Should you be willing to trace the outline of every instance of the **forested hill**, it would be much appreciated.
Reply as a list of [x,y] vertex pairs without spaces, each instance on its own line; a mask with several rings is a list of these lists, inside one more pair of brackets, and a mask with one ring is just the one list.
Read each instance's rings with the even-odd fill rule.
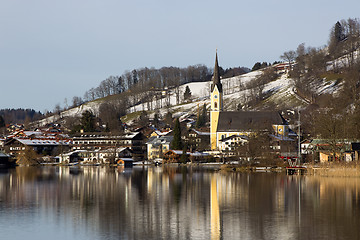
[[22,124],[26,122],[30,122],[43,118],[43,114],[32,109],[24,109],[18,108],[20,109],[0,109],[0,115],[4,120],[6,124],[13,123],[15,123]]

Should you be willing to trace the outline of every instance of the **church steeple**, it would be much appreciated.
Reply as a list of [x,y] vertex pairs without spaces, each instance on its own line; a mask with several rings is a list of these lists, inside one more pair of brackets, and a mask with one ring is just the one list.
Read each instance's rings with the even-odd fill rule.
[[217,51],[216,54],[214,72],[212,80],[210,99],[211,100],[210,111],[210,137],[211,149],[214,150],[217,148],[217,132],[218,122],[220,114],[223,110],[223,91],[219,73],[219,69]]
[[217,50],[216,53],[216,57],[215,62],[214,73],[212,79],[213,82],[211,86],[211,91],[213,91],[215,86],[217,86],[220,93],[221,91],[222,93],[222,85],[220,80],[219,69],[218,61]]

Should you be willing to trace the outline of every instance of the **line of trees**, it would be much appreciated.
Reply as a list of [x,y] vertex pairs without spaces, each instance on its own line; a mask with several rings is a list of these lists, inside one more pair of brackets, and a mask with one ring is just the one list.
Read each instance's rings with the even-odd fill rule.
[[40,119],[44,116],[41,112],[36,111],[32,109],[23,109],[19,108],[21,109],[1,109],[0,111],[0,115],[3,119],[6,124],[11,123],[17,123],[21,124],[26,123]]
[[[331,58],[331,60],[342,58],[341,65],[348,67],[352,67],[356,62],[357,52],[360,46],[360,23],[359,19],[355,18],[356,19],[348,18],[350,19],[338,21],[331,30],[328,49],[329,49],[329,55]],[[333,61],[334,69],[337,70],[339,66],[337,65],[338,61]]]
[[127,71],[120,76],[111,76],[101,82],[98,87],[90,89],[84,93],[84,101],[91,101],[99,98],[103,98],[112,95],[117,94],[131,90],[140,89],[144,90],[157,89],[171,88],[190,82],[196,82],[209,81],[211,78],[211,69],[210,69],[204,65],[198,65],[190,66],[186,68],[170,67],[163,67],[159,69],[151,68],[145,68],[135,69],[131,71]]

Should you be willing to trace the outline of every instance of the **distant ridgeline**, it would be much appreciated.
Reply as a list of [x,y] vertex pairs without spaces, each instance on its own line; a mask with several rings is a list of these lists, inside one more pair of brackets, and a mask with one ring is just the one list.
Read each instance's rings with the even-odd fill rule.
[[11,123],[17,123],[21,124],[26,122],[27,121],[32,121],[37,120],[43,118],[43,114],[40,112],[36,112],[35,110],[31,109],[23,109],[19,108],[21,109],[0,109],[0,115],[4,120],[6,124]]

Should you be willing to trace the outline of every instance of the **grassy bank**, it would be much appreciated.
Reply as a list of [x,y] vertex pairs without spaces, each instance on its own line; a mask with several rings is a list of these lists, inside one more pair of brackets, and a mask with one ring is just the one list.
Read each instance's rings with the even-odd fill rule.
[[308,168],[308,172],[307,174],[318,176],[340,177],[360,177],[360,164],[354,163],[330,163],[328,164],[314,165],[310,165]]
[[[311,175],[325,177],[360,177],[360,164],[354,163],[331,163],[327,164],[322,164],[306,165],[307,170],[305,175]],[[228,171],[251,172],[285,172],[287,164],[282,164],[271,166],[265,166],[235,165],[231,165],[225,164],[220,166],[221,171]]]

